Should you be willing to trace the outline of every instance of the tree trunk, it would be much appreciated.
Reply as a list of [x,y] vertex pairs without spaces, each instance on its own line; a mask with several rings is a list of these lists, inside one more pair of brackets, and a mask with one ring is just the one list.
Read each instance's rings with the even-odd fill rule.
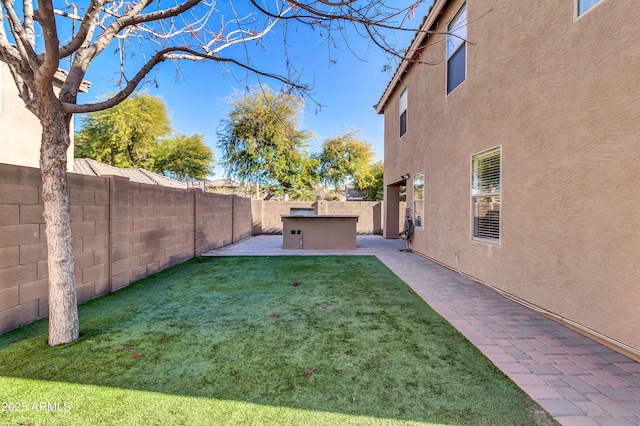
[[74,260],[71,227],[69,193],[66,173],[67,153],[70,143],[69,132],[70,116],[66,115],[59,100],[53,96],[39,104],[39,116],[43,129],[40,157],[40,166],[43,186],[42,193],[44,204],[44,217],[45,221],[48,253],[49,299],[49,331],[48,342],[51,346],[76,341],[79,336]]

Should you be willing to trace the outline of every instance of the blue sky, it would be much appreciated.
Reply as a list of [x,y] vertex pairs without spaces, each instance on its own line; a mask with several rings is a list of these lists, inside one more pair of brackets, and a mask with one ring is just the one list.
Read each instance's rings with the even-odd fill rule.
[[[313,98],[323,106],[319,108],[309,99],[302,117],[302,127],[316,134],[307,149],[317,152],[323,140],[338,132],[344,132],[355,128],[360,129],[361,138],[371,143],[379,159],[383,159],[383,117],[376,114],[374,107],[395,70],[395,62],[389,72],[382,71],[384,65],[389,63],[389,58],[376,46],[353,31],[347,32],[350,48],[341,40],[336,40],[337,46],[329,46],[325,40],[326,33],[300,26],[289,29],[286,40],[289,60],[301,75],[301,81],[312,85]],[[172,63],[162,63],[157,71],[158,88],[147,86],[140,89],[163,98],[167,104],[175,131],[189,135],[197,133],[204,134],[208,145],[213,149],[218,160],[222,157],[216,146],[217,142],[216,129],[229,111],[227,100],[234,92],[261,83],[278,90],[282,84],[264,77],[258,78],[238,68],[226,68],[211,62],[182,62],[179,69]],[[272,73],[285,73],[286,67],[282,31],[277,30],[266,36],[260,47],[254,43],[246,46],[254,67]],[[90,91],[80,102],[91,101],[117,89],[114,80],[118,69],[117,56],[106,52],[104,57],[90,67],[85,78],[92,82]],[[389,39],[403,49],[408,46],[413,34],[406,32],[395,32]],[[429,6],[424,5],[416,10],[415,17],[406,23],[412,28],[418,27]],[[215,166],[214,177],[222,177],[225,171],[219,166]],[[399,7],[401,3],[410,4],[409,0],[393,0],[394,7]]]

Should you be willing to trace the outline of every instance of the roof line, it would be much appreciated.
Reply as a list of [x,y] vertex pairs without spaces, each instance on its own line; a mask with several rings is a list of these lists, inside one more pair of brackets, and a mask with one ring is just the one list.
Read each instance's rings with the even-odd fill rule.
[[[58,68],[55,72],[53,77],[54,81],[60,85],[64,84],[68,76],[68,71],[61,68]],[[78,89],[81,93],[87,93],[92,83],[83,79]],[[0,57],[0,62],[4,62],[6,64],[7,62]]]
[[[65,70],[60,68],[58,68],[55,73],[54,75],[54,79],[58,80],[59,84],[64,84],[67,78],[69,73]],[[92,83],[88,81],[83,79],[78,89],[79,91],[83,93],[87,93]]]
[[387,86],[383,94],[375,107],[376,112],[380,114],[384,112],[384,107],[397,86],[401,81],[403,75],[407,72],[409,67],[416,63],[413,59],[414,55],[420,50],[425,39],[429,36],[430,30],[433,26],[440,15],[442,10],[449,0],[435,0],[424,19],[423,22],[408,48],[405,55]]
[[99,174],[98,172],[90,160],[91,159],[82,159],[84,160],[86,165],[91,169],[96,176],[99,176]]
[[159,185],[161,185],[159,177],[166,179],[170,179],[165,176],[142,168],[137,168],[138,171],[147,177],[155,183]]

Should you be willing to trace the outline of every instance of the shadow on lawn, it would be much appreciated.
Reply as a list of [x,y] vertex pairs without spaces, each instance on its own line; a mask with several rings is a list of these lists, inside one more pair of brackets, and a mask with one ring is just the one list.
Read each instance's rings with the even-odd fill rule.
[[6,376],[60,382],[155,392],[165,394],[232,400],[264,405],[388,419],[459,424],[544,424],[550,421],[537,406],[430,307],[374,257],[322,257],[286,257],[198,258],[141,281],[123,290],[80,305],[81,340],[68,345],[50,348],[46,344],[46,319],[0,336],[0,370]]

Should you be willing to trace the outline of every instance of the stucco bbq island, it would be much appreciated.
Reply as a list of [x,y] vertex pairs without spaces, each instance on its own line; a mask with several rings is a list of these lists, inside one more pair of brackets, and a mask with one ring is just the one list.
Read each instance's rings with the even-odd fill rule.
[[283,226],[283,249],[356,249],[356,226],[359,216],[357,215],[317,215],[301,214],[296,214],[281,215]]

